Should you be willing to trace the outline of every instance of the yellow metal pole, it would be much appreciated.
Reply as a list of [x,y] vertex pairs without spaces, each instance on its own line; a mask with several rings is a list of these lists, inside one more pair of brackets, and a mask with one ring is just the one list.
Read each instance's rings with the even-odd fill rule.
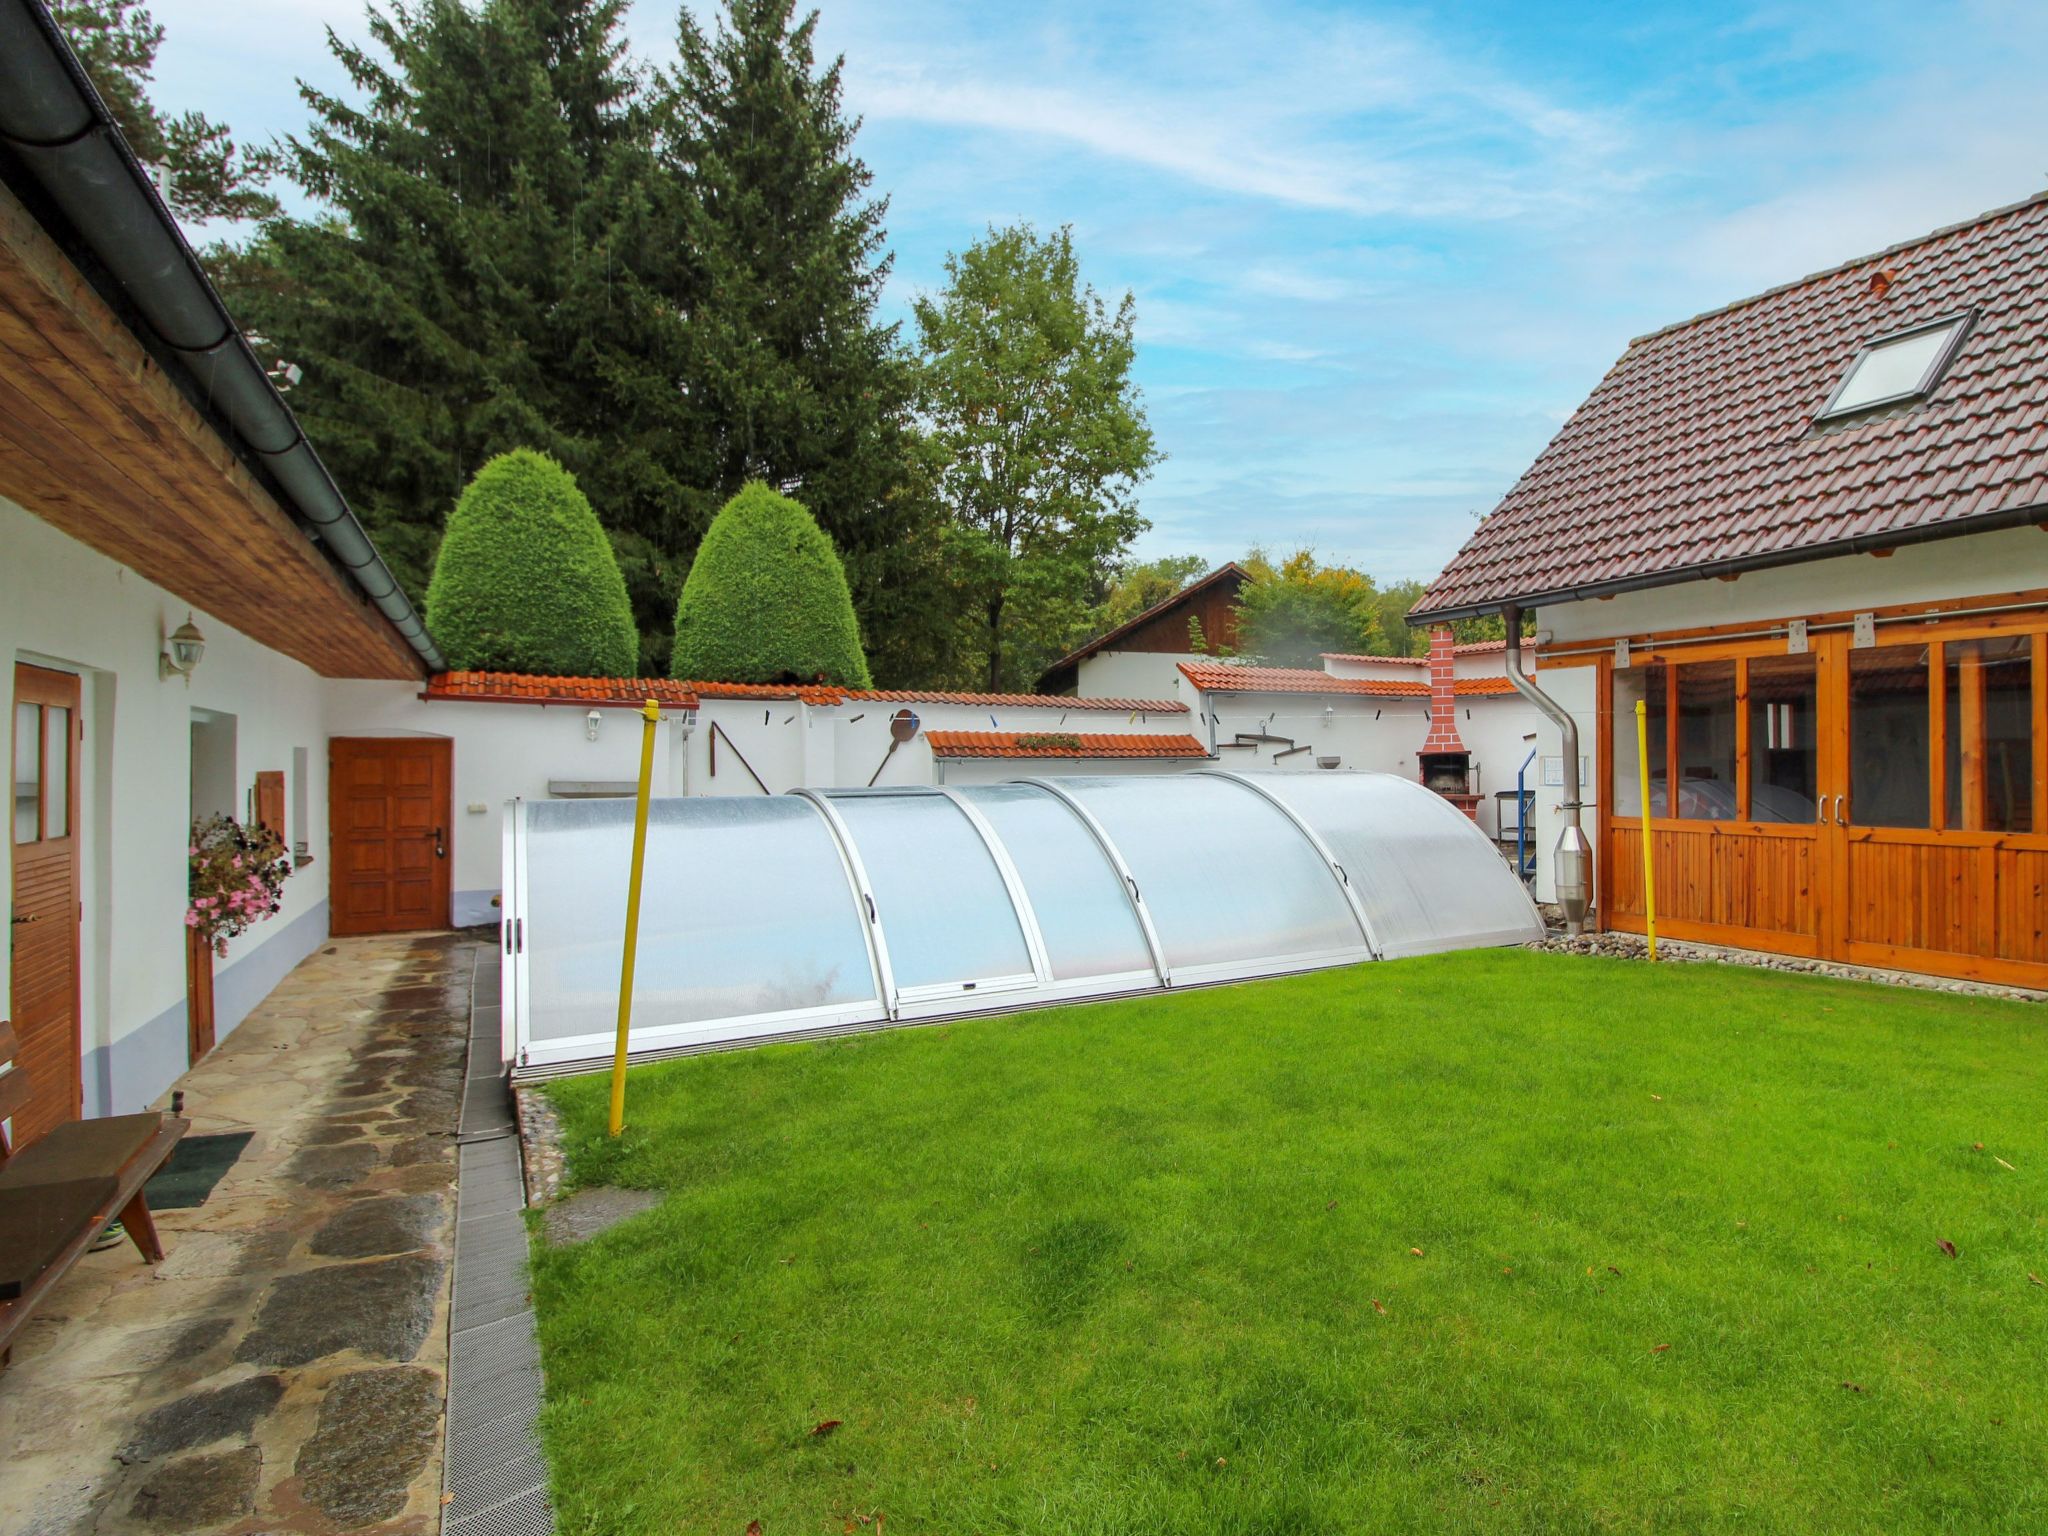
[[624,1127],[625,1087],[632,998],[656,728],[660,718],[657,700],[647,699],[642,712],[643,735],[623,949],[615,1048],[610,1088],[609,1136],[619,1137]]
[[1648,959],[1654,962],[1657,956],[1654,891],[1654,876],[1650,768],[1647,752],[1647,713],[1645,701],[1638,700],[1635,706],[1640,784],[1642,828],[1641,832]]

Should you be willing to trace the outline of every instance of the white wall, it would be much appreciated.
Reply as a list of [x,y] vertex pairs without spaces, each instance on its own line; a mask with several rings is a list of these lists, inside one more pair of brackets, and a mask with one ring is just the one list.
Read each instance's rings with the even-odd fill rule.
[[[1428,682],[1426,658],[1382,658],[1355,656],[1324,656],[1322,669],[1334,677],[1388,681]],[[1457,679],[1504,676],[1504,650],[1485,650],[1453,654],[1453,676]]]
[[[1318,755],[1336,755],[1341,768],[1385,772],[1414,779],[1419,773],[1417,754],[1428,730],[1428,700],[1418,697],[1383,699],[1341,695],[1217,693],[1204,696],[1203,708],[1217,717],[1212,728],[1205,719],[1196,727],[1198,738],[1217,742],[1220,767],[1313,771]],[[1457,725],[1471,758],[1478,792],[1485,796],[1478,815],[1482,829],[1492,836],[1497,826],[1495,791],[1513,789],[1516,772],[1529,748],[1523,737],[1536,731],[1541,716],[1517,695],[1489,695],[1459,699]],[[1278,742],[1238,748],[1226,746],[1238,732],[1283,736],[1314,750],[1282,757],[1287,748]]]
[[[503,806],[512,798],[547,799],[550,781],[637,782],[642,726],[635,710],[611,707],[599,711],[595,740],[591,739],[588,707],[422,700],[420,683],[342,680],[325,683],[328,734],[341,737],[417,736],[450,738],[452,745],[451,905],[457,926],[494,923],[499,913],[493,902],[499,891]],[[671,721],[657,726],[657,774],[668,772]]]
[[[252,641],[203,611],[190,614],[207,639],[206,654],[190,683],[158,676],[163,635],[187,618],[188,605],[0,497],[0,653],[11,662],[24,661],[80,675],[85,729],[79,790],[82,883],[81,992],[85,1113],[134,1112],[163,1091],[186,1066],[185,954],[192,711],[234,716],[233,788],[242,813],[259,770],[295,771],[294,748],[308,748],[310,828],[287,827],[290,840],[305,838],[321,857],[285,883],[282,911],[238,940],[216,965],[216,1032],[229,1033],[288,970],[323,940],[327,933],[325,736],[319,679],[306,667]],[[0,860],[0,880],[11,908],[12,860]],[[0,983],[11,982],[11,959],[0,959]]]
[[1887,558],[1854,555],[1749,573],[1730,583],[1711,579],[1546,608],[1538,616],[1538,626],[1551,631],[1557,643],[1742,622],[1770,622],[1828,612],[1862,609],[2039,588],[2048,584],[2048,533],[2034,527],[1954,538],[1902,548]]
[[[672,716],[657,726],[654,791],[661,795],[757,795],[793,789],[933,784],[939,777],[926,734],[930,729],[1187,734],[1194,729],[1187,714],[1169,711],[1138,714],[1072,708],[1071,700],[995,708],[934,701],[857,701],[816,707],[791,699],[751,700],[713,697],[702,701],[697,721],[687,735]],[[454,816],[450,850],[453,917],[458,926],[496,922],[501,873],[503,811],[509,800],[549,798],[551,781],[630,783],[637,781],[642,730],[637,710],[613,706],[598,708],[595,739],[591,739],[591,706],[422,699],[422,684],[401,682],[331,681],[324,685],[326,729],[333,736],[420,735],[451,740]],[[904,707],[919,715],[920,734],[890,754],[890,719]],[[1101,764],[1037,761],[1031,772],[1104,771]],[[1021,776],[1021,767],[997,763],[1001,777]],[[957,764],[948,768],[948,782],[959,782]]]
[[1076,691],[1080,697],[1156,700],[1174,698],[1181,663],[1213,663],[1218,658],[1205,654],[1105,650],[1085,659],[1079,664]]

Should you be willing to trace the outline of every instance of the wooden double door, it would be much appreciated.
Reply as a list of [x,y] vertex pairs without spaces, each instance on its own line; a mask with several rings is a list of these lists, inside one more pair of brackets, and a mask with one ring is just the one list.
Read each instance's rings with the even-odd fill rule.
[[331,931],[344,936],[444,928],[450,925],[451,742],[444,738],[331,738],[330,745]]
[[2048,985],[2048,614],[1832,629],[1795,654],[1785,641],[1675,644],[1633,654],[1626,669],[1603,660],[1603,918],[1611,927],[1640,931],[1644,924],[1642,766],[1636,745],[1635,703],[1646,705],[1651,836],[1659,933],[1820,958],[2028,986]]

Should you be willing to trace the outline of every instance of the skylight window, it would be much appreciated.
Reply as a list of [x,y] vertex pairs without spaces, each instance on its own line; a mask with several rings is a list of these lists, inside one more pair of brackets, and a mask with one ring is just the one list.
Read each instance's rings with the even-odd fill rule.
[[1868,343],[1857,355],[1841,383],[1819,413],[1820,419],[1829,419],[1921,397],[1933,388],[1945,371],[1965,331],[1968,315],[1950,317]]

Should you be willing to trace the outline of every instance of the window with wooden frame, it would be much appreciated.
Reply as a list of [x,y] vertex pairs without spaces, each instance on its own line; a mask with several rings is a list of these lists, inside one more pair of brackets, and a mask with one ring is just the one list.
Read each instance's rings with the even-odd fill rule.
[[1943,675],[1942,777],[1945,830],[2027,833],[2036,830],[2033,777],[2035,660],[2032,636],[1947,641],[1941,644]]

